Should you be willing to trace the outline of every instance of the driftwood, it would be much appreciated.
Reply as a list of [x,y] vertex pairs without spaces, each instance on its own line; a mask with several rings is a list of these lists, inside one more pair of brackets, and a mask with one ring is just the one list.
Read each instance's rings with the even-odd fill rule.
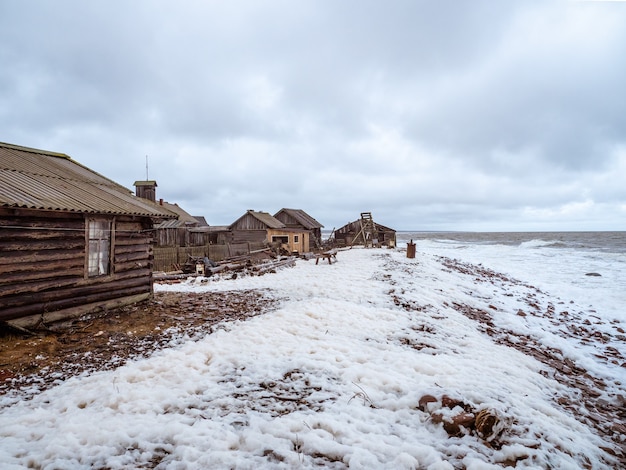
[[[222,272],[240,272],[247,269],[251,275],[262,275],[274,271],[279,268],[286,267],[291,267],[295,265],[296,257],[291,256],[287,258],[278,258],[273,260],[269,260],[258,264],[253,264],[251,260],[250,256],[241,256],[224,261],[214,267],[209,268],[205,268],[205,277]],[[160,281],[186,279],[190,277],[198,277],[202,275],[195,272],[191,273],[185,273],[181,271],[166,273],[153,273],[153,280]]]
[[278,268],[285,267],[291,267],[295,265],[296,258],[291,257],[286,259],[273,261],[268,263],[266,263],[259,267],[255,269],[258,275],[262,275],[268,272],[270,272]]
[[174,280],[185,279],[191,276],[191,274],[186,274],[180,271],[174,271],[176,272],[162,273],[153,273],[153,279],[157,281],[170,280]]

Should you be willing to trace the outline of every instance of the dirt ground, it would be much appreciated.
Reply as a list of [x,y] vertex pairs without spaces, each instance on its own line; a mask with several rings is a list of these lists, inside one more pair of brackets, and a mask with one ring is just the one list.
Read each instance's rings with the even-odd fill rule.
[[26,336],[6,328],[0,328],[0,395],[19,390],[23,392],[32,389],[33,393],[37,393],[59,382],[84,372],[112,369],[124,364],[128,360],[148,356],[156,350],[191,339],[196,339],[208,334],[228,322],[242,321],[270,310],[276,301],[267,297],[262,291],[235,291],[223,293],[156,293],[153,299],[111,311],[85,316],[70,322],[56,325],[53,330],[37,331],[34,336]]

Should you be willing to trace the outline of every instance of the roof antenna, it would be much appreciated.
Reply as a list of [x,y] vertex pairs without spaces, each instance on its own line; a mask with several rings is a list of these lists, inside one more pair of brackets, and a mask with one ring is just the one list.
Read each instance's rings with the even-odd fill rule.
[[148,166],[148,157],[146,154],[146,181],[149,181]]

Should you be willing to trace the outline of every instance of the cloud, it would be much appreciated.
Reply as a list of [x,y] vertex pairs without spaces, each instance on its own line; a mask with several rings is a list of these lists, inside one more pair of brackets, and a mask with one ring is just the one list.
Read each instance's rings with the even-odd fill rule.
[[0,60],[11,65],[0,70],[0,140],[67,153],[78,161],[127,186],[145,176],[145,158],[148,154],[150,176],[158,180],[158,195],[215,224],[231,223],[249,208],[273,212],[285,206],[305,209],[328,227],[340,226],[368,210],[387,225],[406,229],[503,230],[537,227],[559,230],[577,229],[585,216],[587,228],[625,230],[623,174],[626,125],[621,97],[626,77],[624,11],[612,2],[507,2],[347,1],[260,2],[149,1],[92,3],[62,0],[55,2],[4,2],[0,7]]

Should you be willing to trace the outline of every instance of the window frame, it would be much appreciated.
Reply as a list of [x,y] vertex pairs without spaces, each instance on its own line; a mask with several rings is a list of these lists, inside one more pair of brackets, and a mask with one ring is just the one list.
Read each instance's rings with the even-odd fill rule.
[[86,219],[85,236],[85,278],[90,279],[109,276],[113,274],[113,255],[115,224],[115,220],[110,218],[100,217],[91,217]]
[[289,235],[272,235],[272,243],[280,242],[282,244],[289,244]]

